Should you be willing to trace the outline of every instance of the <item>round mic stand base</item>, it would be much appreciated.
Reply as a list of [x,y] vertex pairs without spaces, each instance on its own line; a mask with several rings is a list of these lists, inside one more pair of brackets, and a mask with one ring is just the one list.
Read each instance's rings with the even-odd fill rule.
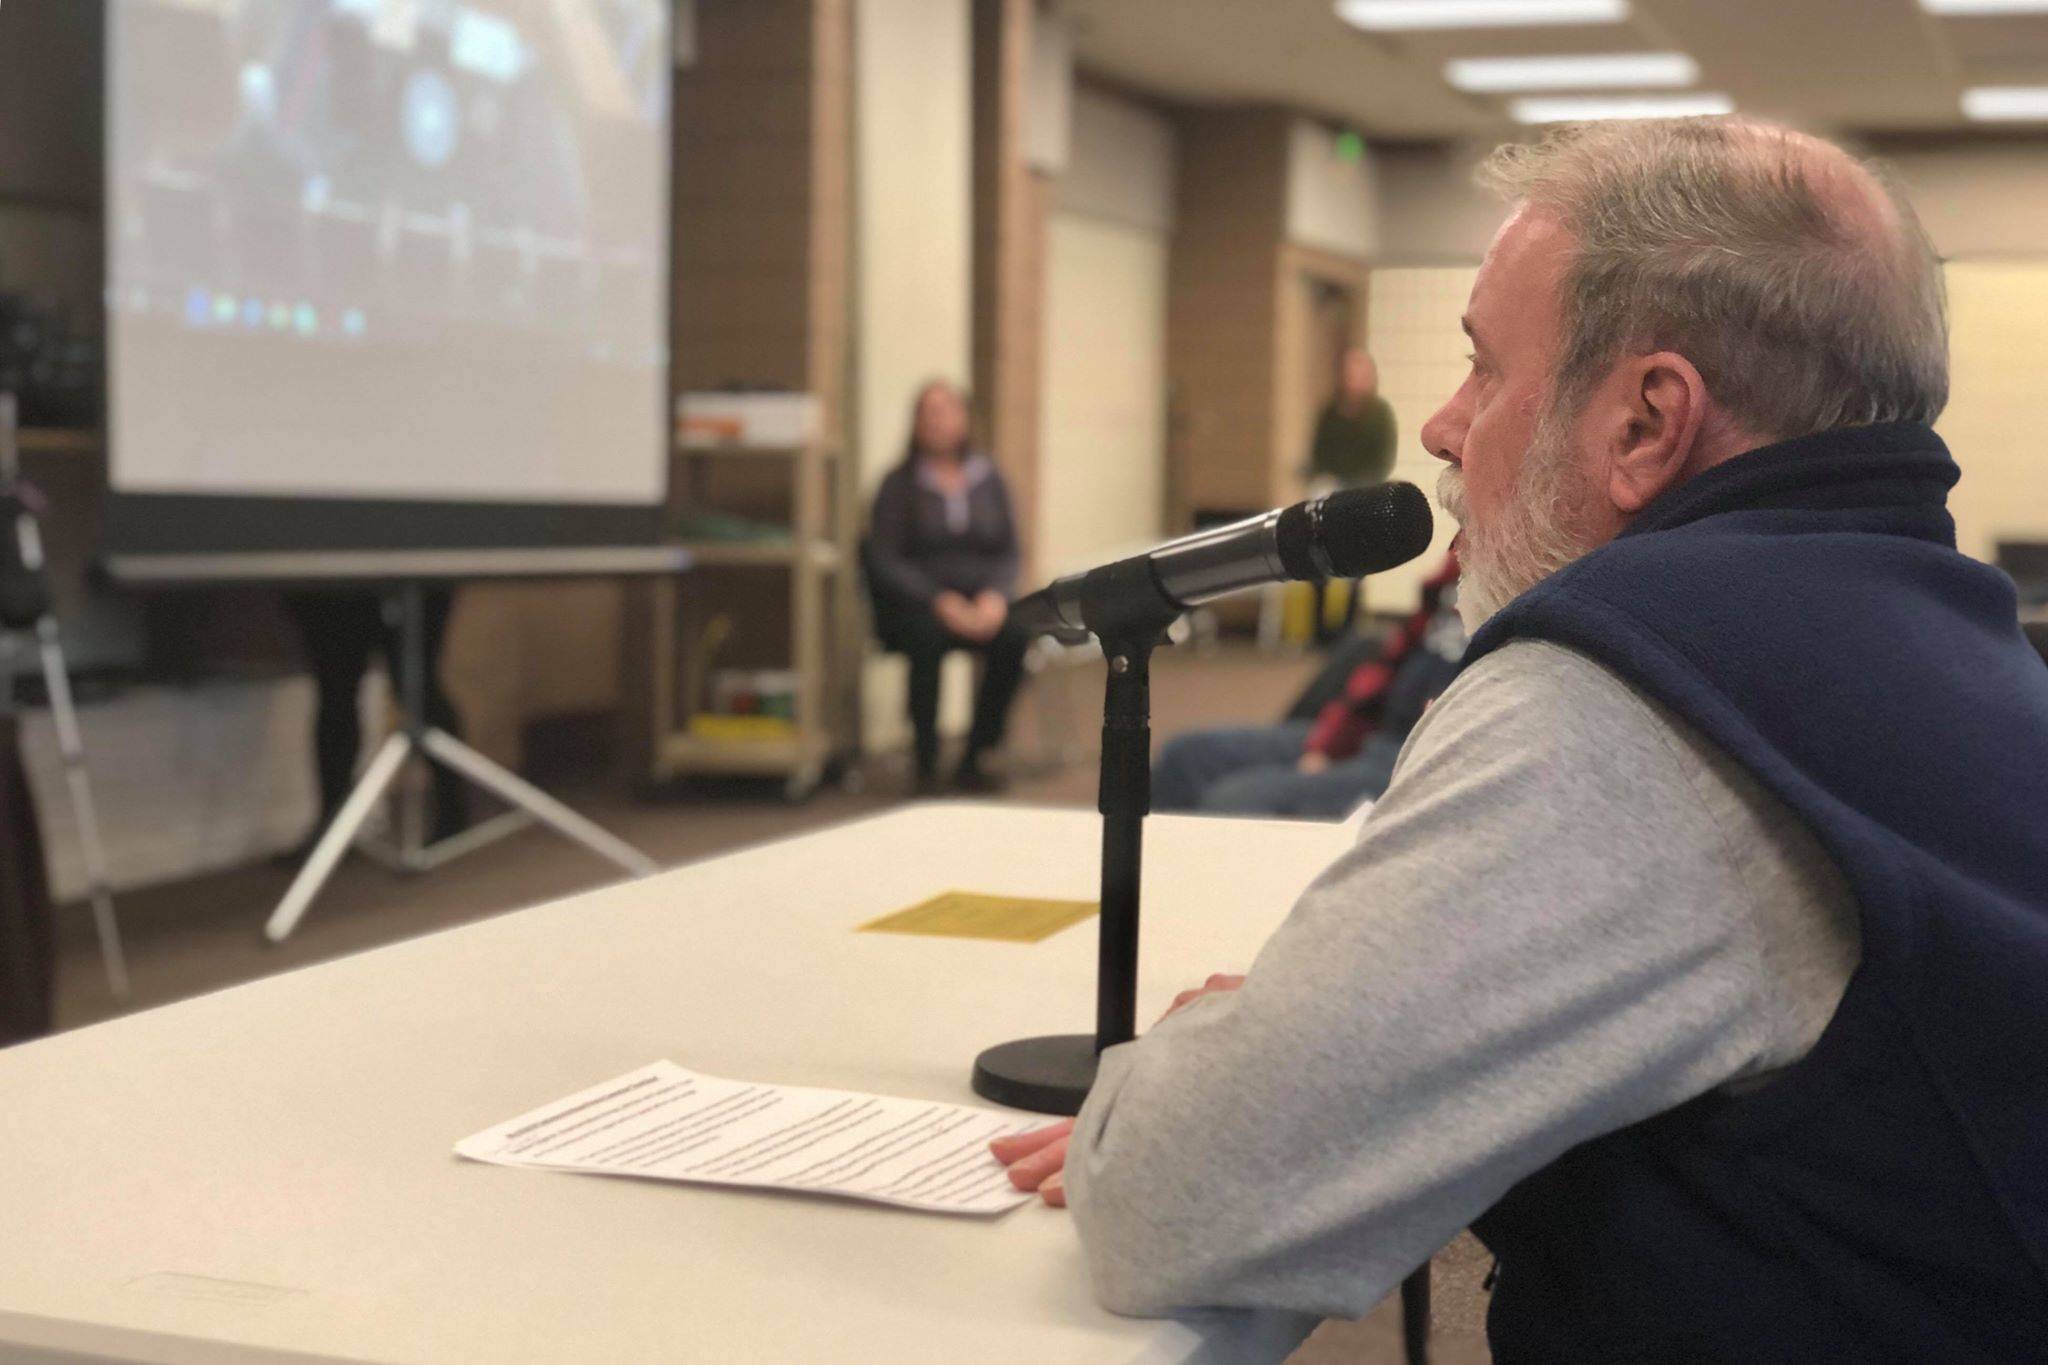
[[1093,1083],[1097,1066],[1096,1040],[1092,1035],[1045,1035],[1011,1041],[984,1050],[975,1061],[971,1083],[975,1093],[998,1104],[1046,1114],[1069,1116],[1076,1114]]

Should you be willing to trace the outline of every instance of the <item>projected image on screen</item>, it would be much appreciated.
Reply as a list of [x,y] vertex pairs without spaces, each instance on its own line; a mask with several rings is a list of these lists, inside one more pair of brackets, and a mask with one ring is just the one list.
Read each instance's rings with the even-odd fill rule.
[[663,489],[669,0],[116,0],[111,31],[112,153],[110,157],[114,486],[132,492],[523,502],[650,503]]

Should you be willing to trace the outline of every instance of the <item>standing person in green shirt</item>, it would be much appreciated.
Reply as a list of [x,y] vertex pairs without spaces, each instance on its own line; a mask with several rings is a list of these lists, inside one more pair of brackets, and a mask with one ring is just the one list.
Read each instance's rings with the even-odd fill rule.
[[[1361,487],[1384,483],[1393,469],[1398,425],[1392,407],[1378,391],[1377,367],[1363,347],[1351,346],[1341,356],[1336,392],[1318,417],[1307,471],[1312,493],[1326,492],[1335,487]],[[1333,627],[1328,619],[1327,584],[1319,593],[1316,615],[1316,635],[1321,644],[1348,630],[1362,594],[1358,584],[1351,587],[1344,620]]]
[[1344,351],[1340,361],[1337,390],[1320,414],[1315,431],[1310,459],[1311,479],[1333,481],[1341,487],[1371,486],[1384,482],[1393,470],[1398,424],[1392,407],[1378,391],[1378,377],[1375,363],[1363,347],[1351,346]]

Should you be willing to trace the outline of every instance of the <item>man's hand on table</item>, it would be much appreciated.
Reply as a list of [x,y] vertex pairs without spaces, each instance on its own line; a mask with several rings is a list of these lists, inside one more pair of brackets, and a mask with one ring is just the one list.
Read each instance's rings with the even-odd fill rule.
[[1246,978],[1242,975],[1212,974],[1202,986],[1178,993],[1164,1019],[1197,1000],[1209,995],[1237,990],[1242,986]]
[[[1038,1192],[1049,1206],[1065,1208],[1064,1165],[1075,1120],[1065,1119],[1031,1131],[993,1140],[990,1151],[1006,1166],[1013,1185],[1021,1191]],[[1240,989],[1246,977],[1240,975],[1212,974],[1203,986],[1179,993],[1163,1018],[1208,995]]]
[[1066,1204],[1063,1177],[1063,1168],[1074,1120],[1070,1118],[1022,1134],[996,1139],[991,1144],[992,1153],[1009,1168],[1008,1173],[1014,1187],[1027,1192],[1037,1191],[1048,1205],[1063,1208]]

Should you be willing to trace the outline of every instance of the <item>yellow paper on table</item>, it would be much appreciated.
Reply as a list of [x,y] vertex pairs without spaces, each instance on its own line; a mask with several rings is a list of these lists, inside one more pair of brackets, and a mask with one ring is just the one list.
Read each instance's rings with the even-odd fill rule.
[[1098,912],[1098,902],[992,896],[951,890],[926,901],[859,926],[859,932],[882,932],[1036,943]]

